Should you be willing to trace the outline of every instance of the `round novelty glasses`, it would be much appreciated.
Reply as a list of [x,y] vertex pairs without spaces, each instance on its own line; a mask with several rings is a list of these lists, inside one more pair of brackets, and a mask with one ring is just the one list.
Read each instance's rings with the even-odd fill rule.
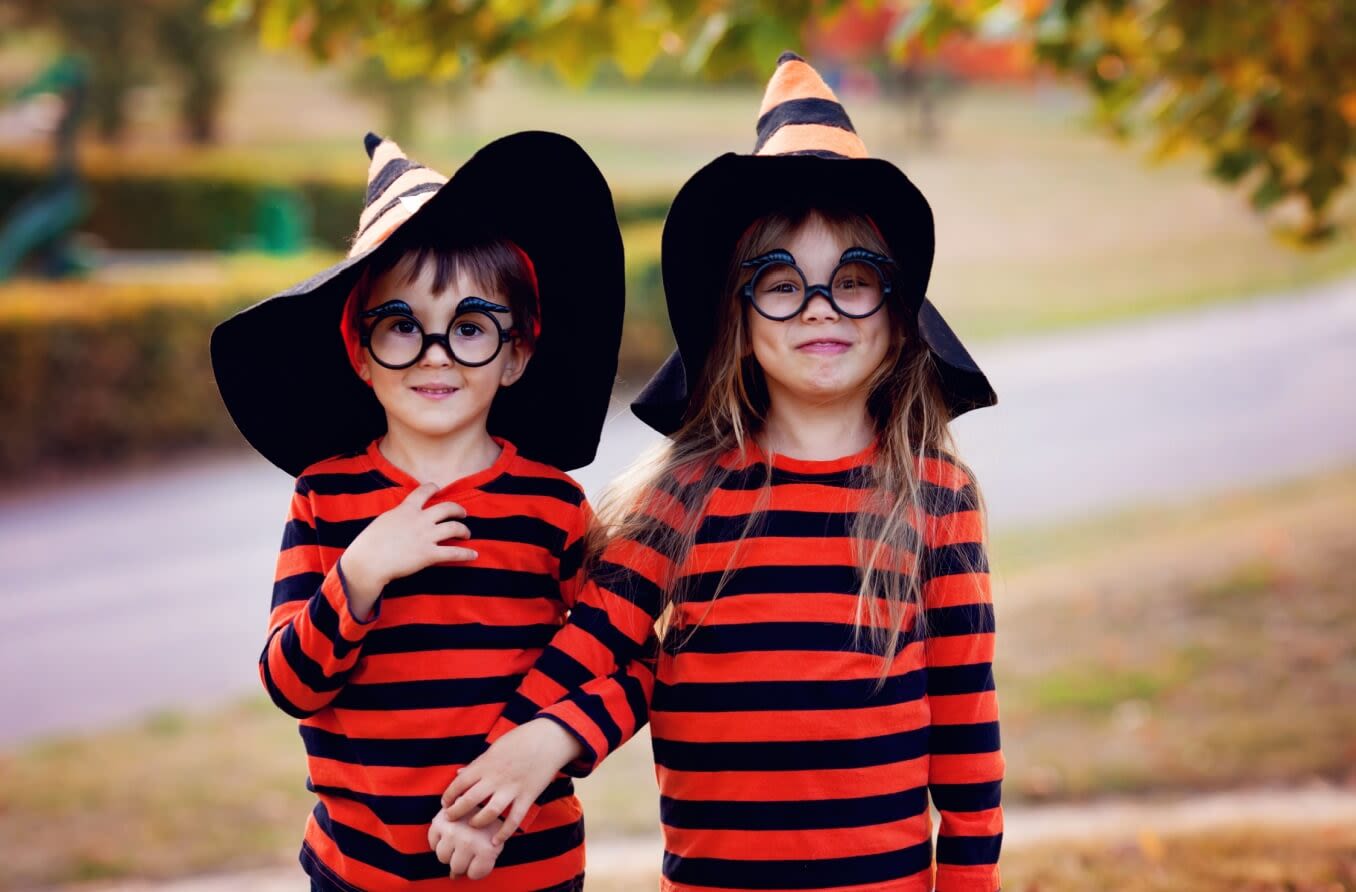
[[892,288],[883,269],[893,263],[888,257],[862,248],[851,248],[844,252],[830,276],[828,284],[810,284],[790,253],[783,250],[773,251],[743,263],[742,267],[755,269],[753,276],[744,287],[743,294],[759,314],[773,321],[785,321],[801,314],[814,296],[823,295],[838,314],[851,318],[865,318],[877,312],[884,304]]
[[516,337],[513,329],[505,330],[494,313],[509,312],[509,308],[478,297],[469,297],[461,301],[445,333],[427,333],[408,305],[398,301],[364,312],[362,318],[376,320],[361,333],[360,342],[380,365],[395,370],[409,368],[421,360],[431,345],[438,344],[460,365],[474,367],[487,365],[499,355],[504,344]]

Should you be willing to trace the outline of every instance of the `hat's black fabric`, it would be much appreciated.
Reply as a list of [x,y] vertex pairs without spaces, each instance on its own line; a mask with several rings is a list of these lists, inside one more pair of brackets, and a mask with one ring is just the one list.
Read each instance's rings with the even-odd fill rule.
[[766,215],[820,208],[864,214],[877,225],[899,270],[893,286],[900,312],[916,315],[918,332],[933,354],[942,391],[952,416],[996,403],[996,395],[980,369],[926,295],[934,254],[934,225],[931,209],[921,192],[896,165],[882,159],[866,157],[849,119],[817,74],[799,57],[789,52],[781,57],[759,120],[759,139],[755,154],[726,153],[702,168],[685,183],[673,201],[663,230],[661,263],[667,304],[677,348],[631,405],[638,418],[667,435],[680,428],[688,408],[691,388],[704,365],[714,336],[726,277],[737,242],[752,223]]
[[[496,397],[489,420],[489,433],[510,439],[523,455],[569,471],[593,461],[615,378],[624,311],[624,265],[622,244],[611,193],[600,171],[579,144],[560,134],[532,130],[503,137],[480,149],[399,228],[433,226],[511,240],[526,252],[535,266],[541,300],[541,332],[524,377]],[[382,250],[396,250],[403,239],[393,237],[229,318],[214,330],[210,344],[213,366],[222,399],[243,436],[272,463],[295,476],[315,461],[363,447],[385,431],[385,416],[370,387],[353,372],[340,331],[342,309],[366,262]]]

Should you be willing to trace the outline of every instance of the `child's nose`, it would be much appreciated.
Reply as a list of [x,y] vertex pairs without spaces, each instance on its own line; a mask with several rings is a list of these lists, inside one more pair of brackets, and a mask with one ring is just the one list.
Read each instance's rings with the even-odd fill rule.
[[806,321],[813,321],[836,320],[838,316],[838,312],[825,294],[819,292],[811,296],[802,312],[802,319]]
[[447,367],[451,365],[454,360],[448,349],[441,344],[437,343],[433,343],[428,346],[422,359],[421,364],[428,365],[434,367]]

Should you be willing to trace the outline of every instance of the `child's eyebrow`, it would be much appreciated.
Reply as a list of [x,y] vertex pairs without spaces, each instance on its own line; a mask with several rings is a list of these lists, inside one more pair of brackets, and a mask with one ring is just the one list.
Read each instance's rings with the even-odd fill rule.
[[775,249],[741,263],[741,267],[750,267],[773,261],[785,262],[794,265],[796,260],[791,253],[783,249]]

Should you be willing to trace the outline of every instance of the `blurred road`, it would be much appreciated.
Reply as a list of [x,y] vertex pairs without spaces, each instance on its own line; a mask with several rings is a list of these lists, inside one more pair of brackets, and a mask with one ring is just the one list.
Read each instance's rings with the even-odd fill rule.
[[[1294,294],[1113,326],[975,346],[973,352],[1001,394],[999,407],[963,417],[954,425],[963,453],[984,486],[994,528],[1078,520],[1096,512],[1148,501],[1180,501],[1210,491],[1276,479],[1349,463],[1356,457],[1356,278]],[[0,746],[40,735],[127,720],[152,709],[206,707],[260,689],[255,663],[263,640],[272,572],[291,481],[259,458],[241,457],[196,462],[0,499],[0,678]],[[576,475],[592,495],[655,437],[618,404],[605,432],[599,460]]]

